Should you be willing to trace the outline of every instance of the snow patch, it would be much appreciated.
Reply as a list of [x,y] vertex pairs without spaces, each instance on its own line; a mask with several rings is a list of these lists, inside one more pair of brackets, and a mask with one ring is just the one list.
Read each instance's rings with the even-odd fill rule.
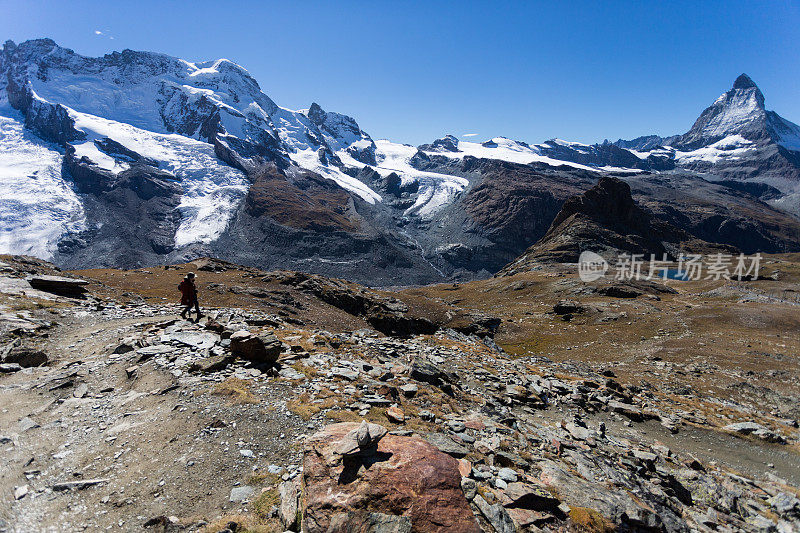
[[217,239],[226,228],[234,212],[244,198],[249,188],[249,182],[241,171],[228,166],[217,159],[212,145],[176,134],[162,134],[144,130],[127,124],[68,109],[69,114],[75,121],[75,127],[87,134],[89,139],[101,139],[107,137],[144,156],[159,162],[161,167],[175,175],[181,182],[183,193],[178,207],[182,219],[175,236],[175,244],[179,247],[198,242],[206,244]]
[[313,149],[307,149],[288,154],[290,158],[300,167],[317,173],[333,181],[343,188],[357,195],[370,204],[374,204],[382,201],[381,196],[361,181],[343,172],[333,165],[329,164],[323,164],[319,157],[318,151]]
[[76,159],[87,158],[100,168],[117,174],[131,167],[129,164],[123,161],[119,161],[103,152],[97,147],[93,140],[86,142],[72,145],[75,150]]
[[706,147],[687,152],[676,151],[676,159],[679,163],[700,162],[715,164],[721,160],[736,160],[741,158],[753,150],[752,144],[754,143],[737,134],[728,136]]
[[43,141],[25,129],[22,117],[14,110],[0,103],[0,253],[30,255],[50,260],[57,249],[57,242],[67,233],[79,232],[85,229],[86,221],[83,207],[76,193],[62,177],[62,154],[55,146]]
[[[540,151],[536,146],[532,146],[502,137],[498,137],[484,143],[479,143],[464,141],[458,143],[459,152],[431,152],[429,154],[461,159],[466,156],[472,156],[478,158],[500,160],[519,164],[542,163],[552,166],[560,166],[564,165],[580,169],[600,172],[600,169],[567,161],[559,160],[541,155]],[[567,144],[580,146],[580,143],[568,143],[561,141]]]

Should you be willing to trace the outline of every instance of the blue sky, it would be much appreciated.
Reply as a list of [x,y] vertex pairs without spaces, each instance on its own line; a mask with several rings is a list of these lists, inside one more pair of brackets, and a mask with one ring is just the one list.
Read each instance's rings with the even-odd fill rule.
[[765,93],[767,107],[795,122],[800,122],[800,1],[615,2],[233,2],[117,2],[0,0],[0,39],[18,41],[46,36],[84,55],[99,55],[124,48],[157,51],[195,61],[226,57],[246,67],[278,105],[294,109],[307,108],[313,100],[326,109],[351,114],[372,137],[417,144],[451,133],[460,136],[474,132],[480,140],[499,135],[536,143],[554,137],[587,143],[654,133],[666,135],[686,132],[703,109],[730,86],[739,74],[746,71]]

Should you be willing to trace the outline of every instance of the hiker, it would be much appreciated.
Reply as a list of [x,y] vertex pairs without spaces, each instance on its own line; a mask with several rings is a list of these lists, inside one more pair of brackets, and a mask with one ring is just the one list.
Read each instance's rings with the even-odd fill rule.
[[186,306],[182,312],[180,316],[184,319],[188,318],[186,313],[191,314],[191,308],[194,306],[198,321],[203,315],[199,309],[198,292],[195,283],[195,275],[193,272],[189,272],[185,277],[178,287],[181,293],[181,305]]

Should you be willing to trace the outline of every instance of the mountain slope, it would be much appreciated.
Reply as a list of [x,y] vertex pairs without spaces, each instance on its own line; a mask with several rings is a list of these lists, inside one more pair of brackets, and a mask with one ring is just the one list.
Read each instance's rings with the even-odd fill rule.
[[[749,78],[741,78],[682,136],[590,145],[556,139],[534,145],[497,136],[480,144],[448,136],[418,147],[370,137],[350,116],[323,109],[317,102],[299,112],[279,107],[244,69],[227,59],[195,63],[157,53],[126,50],[96,58],[84,57],[45,38],[16,44],[8,40],[0,53],[0,252],[36,254],[68,267],[153,265],[211,255],[264,268],[289,268],[348,278],[370,284],[424,283],[489,276],[543,237],[566,200],[586,190],[601,176],[625,177],[652,211],[696,238],[771,252],[800,249],[797,220],[765,206],[757,197],[789,212],[800,206],[800,191],[792,174],[798,166],[798,126],[763,108],[763,96]],[[681,184],[690,184],[691,194],[679,194]]]
[[769,184],[789,195],[797,192],[800,187],[800,126],[785,119],[773,111],[766,110],[764,95],[749,76],[742,74],[735,81],[732,88],[723,94],[710,106],[703,111],[690,130],[682,135],[663,139],[656,136],[642,137],[633,141],[617,141],[616,145],[633,150],[640,150],[642,156],[652,154],[654,150],[671,153],[676,165],[681,168],[700,172],[712,179],[751,180]]
[[651,255],[660,258],[667,254],[676,258],[680,251],[700,252],[714,249],[732,251],[730,247],[712,245],[694,238],[684,231],[651,215],[636,204],[631,195],[631,187],[619,178],[602,177],[595,186],[580,195],[569,198],[556,216],[544,237],[527,250],[522,256],[503,269],[507,275],[531,269],[532,264],[539,262],[556,262],[575,263],[583,251],[591,251],[611,258],[621,253]]

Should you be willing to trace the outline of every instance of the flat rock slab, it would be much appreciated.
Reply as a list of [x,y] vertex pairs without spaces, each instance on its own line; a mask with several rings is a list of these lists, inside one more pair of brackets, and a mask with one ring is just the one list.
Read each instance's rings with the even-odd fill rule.
[[80,279],[69,278],[60,276],[44,275],[38,275],[27,278],[28,282],[32,288],[43,291],[61,295],[74,296],[79,296],[85,294],[88,281]]
[[250,486],[241,486],[232,488],[228,501],[238,503],[250,500],[255,494],[255,489]]
[[0,373],[10,373],[19,371],[23,368],[17,363],[0,363]]
[[176,331],[161,336],[161,342],[168,342],[172,341],[187,346],[195,348],[199,350],[211,348],[221,340],[219,336],[213,333],[206,332],[184,331]]
[[161,344],[155,344],[157,345],[146,346],[135,350],[138,355],[155,356],[173,352],[177,349],[173,346]]
[[7,276],[0,276],[0,293],[11,295],[23,295],[25,296],[48,300],[52,300],[57,299],[50,293],[33,289],[28,281],[22,278]]
[[355,423],[342,423],[329,426],[308,439],[304,453],[304,501],[303,530],[309,533],[318,533],[330,531],[362,531],[359,525],[379,523],[387,526],[386,531],[440,533],[478,533],[480,529],[461,488],[461,476],[458,469],[458,461],[420,438],[387,434],[378,442],[374,454],[365,456],[345,457],[336,452],[340,441],[360,426]]
[[463,457],[469,453],[468,449],[454,441],[450,436],[442,433],[429,433],[424,436],[425,441],[434,446],[442,452],[457,458]]
[[75,489],[81,490],[92,486],[101,484],[110,481],[106,477],[101,479],[93,479],[72,481],[56,483],[51,486],[54,491],[61,491]]
[[724,430],[735,434],[744,435],[749,435],[757,437],[768,442],[779,443],[785,442],[785,439],[768,428],[760,424],[752,422],[740,422],[730,424],[724,427]]

